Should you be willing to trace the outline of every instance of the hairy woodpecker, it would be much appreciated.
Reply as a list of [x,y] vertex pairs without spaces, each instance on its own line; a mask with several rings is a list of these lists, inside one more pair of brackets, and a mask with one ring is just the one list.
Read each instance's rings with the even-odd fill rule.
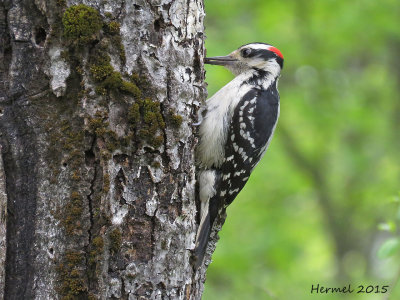
[[206,101],[205,115],[201,122],[199,130],[199,143],[196,150],[196,157],[199,168],[198,180],[199,184],[199,197],[201,202],[200,223],[197,233],[194,252],[195,266],[197,267],[202,263],[214,221],[218,215],[224,212],[226,208],[235,198],[247,182],[251,173],[264,154],[272,138],[279,114],[279,96],[277,88],[277,84],[284,61],[283,56],[277,48],[265,43],[252,43],[243,46],[226,56],[222,56],[205,58],[205,63],[224,66],[234,74],[235,78],[222,88],[214,95]]

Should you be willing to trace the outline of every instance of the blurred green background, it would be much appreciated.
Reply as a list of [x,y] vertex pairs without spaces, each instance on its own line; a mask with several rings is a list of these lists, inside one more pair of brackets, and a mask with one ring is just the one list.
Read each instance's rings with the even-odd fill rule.
[[[396,285],[400,269],[398,222],[400,218],[399,202],[400,154],[400,2],[396,0],[286,0],[205,0],[206,18],[206,46],[208,56],[225,55],[248,42],[268,42],[281,50],[286,60],[279,84],[281,99],[281,115],[274,138],[264,158],[255,170],[247,185],[228,210],[228,218],[220,234],[221,238],[208,271],[204,295],[204,300],[231,299],[400,299],[400,284]],[[331,295],[310,293],[312,285],[319,284],[328,287],[389,285],[389,293],[357,293]],[[221,67],[208,65],[206,77],[210,96],[230,80],[233,76]]]

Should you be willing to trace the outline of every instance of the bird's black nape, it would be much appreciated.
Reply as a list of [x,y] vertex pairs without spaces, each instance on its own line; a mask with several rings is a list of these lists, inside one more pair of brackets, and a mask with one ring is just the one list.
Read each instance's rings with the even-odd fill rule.
[[282,58],[278,56],[276,59],[276,60],[279,65],[281,69],[283,69],[284,61]]

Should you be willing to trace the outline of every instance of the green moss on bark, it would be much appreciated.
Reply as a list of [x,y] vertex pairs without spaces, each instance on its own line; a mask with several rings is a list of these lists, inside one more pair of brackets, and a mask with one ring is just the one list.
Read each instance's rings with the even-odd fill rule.
[[[58,217],[73,250],[66,251],[57,265],[60,285],[59,292],[62,299],[90,299],[96,297],[96,281],[101,277],[102,259],[106,245],[112,255],[119,253],[122,242],[122,234],[119,228],[110,230],[111,223],[106,212],[101,210],[101,202],[110,190],[111,180],[106,168],[106,161],[111,159],[117,149],[134,154],[137,145],[148,145],[156,149],[163,144],[165,124],[160,103],[151,99],[151,86],[144,77],[137,74],[123,74],[113,67],[109,53],[117,55],[112,57],[116,65],[125,64],[125,52],[120,33],[120,24],[112,19],[112,14],[106,15],[105,23],[97,10],[82,4],[67,8],[62,18],[64,43],[69,49],[63,52],[62,57],[71,64],[71,77],[74,76],[73,86],[80,87],[63,98],[72,107],[79,102],[80,96],[87,95],[87,103],[91,103],[91,94],[84,90],[87,82],[83,76],[89,75],[90,83],[94,85],[97,93],[104,96],[99,104],[99,110],[93,117],[85,116],[86,123],[76,124],[68,119],[62,123],[59,137],[53,137],[58,147],[55,147],[61,154],[66,170],[70,169],[69,179],[71,192],[65,206],[59,210]],[[118,117],[127,118],[129,125],[121,138],[110,126],[108,113],[109,105],[108,101],[115,101],[124,109]],[[89,176],[93,176],[89,195],[82,190],[82,179],[87,180]],[[170,122],[178,126],[183,121],[176,115],[170,115]],[[94,175],[88,174],[86,167],[95,168]],[[87,141],[93,141],[92,148],[88,150]],[[160,162],[154,162],[153,167],[160,167]],[[108,233],[103,240],[102,229]],[[62,28],[58,32],[58,37],[61,36]],[[88,61],[81,59],[88,56]]]
[[93,78],[97,83],[96,91],[98,94],[105,95],[109,91],[120,91],[132,95],[136,98],[140,97],[141,93],[138,87],[132,82],[125,80],[120,72],[115,71],[111,64],[111,58],[104,49],[98,48],[100,49],[95,50],[92,55],[89,69]]
[[85,261],[85,257],[84,253],[80,251],[69,250],[66,251],[62,262],[57,266],[58,278],[60,285],[58,289],[59,294],[63,297],[60,298],[65,300],[70,299],[85,299],[88,295],[88,291],[86,283],[84,279],[85,277],[84,271],[80,267]]
[[137,99],[141,97],[141,92],[139,88],[133,83],[128,81],[123,81],[122,85],[120,88],[120,90],[126,93],[133,95]]
[[162,116],[161,112],[160,103],[152,100],[148,98],[144,99],[140,99],[130,107],[128,114],[129,121],[132,129],[137,131],[137,136],[140,142],[144,142],[153,147],[156,148],[160,147],[164,141],[164,138],[162,132],[165,127],[165,123]]
[[102,237],[100,236],[95,236],[97,237],[93,238],[91,245],[91,249],[89,253],[89,257],[88,261],[89,263],[89,267],[91,267],[91,269],[95,269],[97,262],[101,260],[103,253],[104,245],[104,241]]
[[161,163],[158,161],[153,161],[151,165],[152,165],[152,167],[156,168],[160,168],[161,167]]
[[120,34],[120,25],[119,23],[115,21],[111,21],[105,25],[105,28],[106,32],[112,35]]
[[183,117],[180,115],[175,113],[171,110],[168,115],[168,118],[169,122],[173,128],[177,129],[181,127],[183,121]]
[[115,254],[115,253],[119,252],[122,242],[122,235],[120,229],[117,228],[110,232],[109,236],[110,250],[111,254]]
[[72,235],[81,229],[80,219],[82,215],[83,209],[83,199],[79,193],[73,190],[70,195],[68,203],[66,204],[64,214],[61,220],[61,224],[62,224],[65,230],[67,235]]
[[136,129],[138,125],[141,120],[140,108],[140,104],[139,103],[135,103],[130,106],[128,113],[128,121],[130,122],[132,129]]
[[108,193],[110,189],[110,178],[109,174],[105,173],[107,174],[104,174],[103,179],[103,191],[104,193]]
[[95,39],[97,34],[103,26],[102,18],[97,10],[89,6],[82,4],[69,7],[65,12],[63,16],[62,21],[64,28],[64,36],[68,39],[73,41],[79,44],[85,44]]
[[101,149],[101,157],[106,160],[111,157],[111,153],[118,149],[122,147],[128,147],[133,138],[133,134],[128,134],[124,137],[119,137],[113,130],[109,129],[108,114],[104,112],[97,111],[94,118],[89,118],[88,123],[88,131],[96,136],[96,138],[100,139],[104,142],[105,148]]

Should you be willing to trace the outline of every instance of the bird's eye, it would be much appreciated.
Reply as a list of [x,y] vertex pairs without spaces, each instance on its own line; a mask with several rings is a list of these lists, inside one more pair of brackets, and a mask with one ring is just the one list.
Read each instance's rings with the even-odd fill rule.
[[249,56],[251,53],[251,49],[247,48],[246,48],[242,50],[241,49],[241,53],[242,57],[249,57]]

